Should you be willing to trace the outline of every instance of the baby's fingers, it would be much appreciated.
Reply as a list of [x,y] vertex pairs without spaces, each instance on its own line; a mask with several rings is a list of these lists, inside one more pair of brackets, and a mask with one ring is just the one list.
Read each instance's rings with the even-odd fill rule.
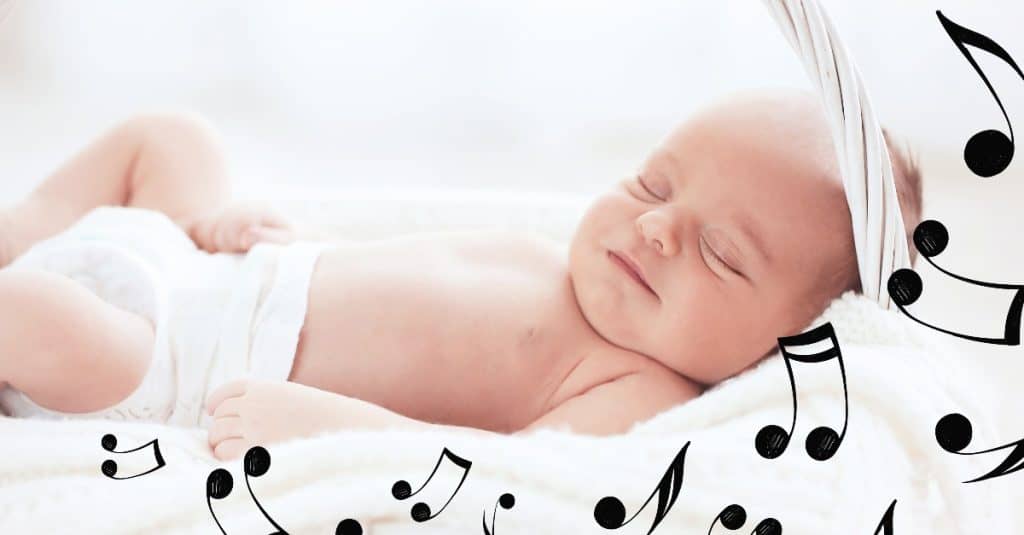
[[188,231],[189,236],[199,248],[209,253],[216,253],[216,248],[215,233],[217,229],[215,221],[207,218],[198,220],[191,225]]
[[207,414],[213,415],[217,407],[227,399],[243,396],[247,393],[249,386],[249,381],[246,379],[237,379],[221,385],[212,391],[205,402]]
[[247,249],[257,242],[284,244],[290,243],[295,240],[295,234],[293,230],[289,228],[277,228],[261,226],[250,227],[243,236],[243,246]]
[[236,225],[232,225],[230,221],[221,220],[218,225],[214,233],[214,249],[219,252],[227,252],[232,253],[243,252],[246,248],[241,247],[241,229]]
[[251,445],[243,438],[229,438],[217,444],[213,449],[214,455],[218,460],[223,461],[231,460],[239,458],[243,452],[248,450]]

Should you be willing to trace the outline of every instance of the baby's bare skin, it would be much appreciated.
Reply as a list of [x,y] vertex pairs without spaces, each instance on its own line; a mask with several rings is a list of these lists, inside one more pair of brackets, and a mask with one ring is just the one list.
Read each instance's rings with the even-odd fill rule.
[[[505,432],[518,431],[581,391],[644,368],[668,375],[676,373],[644,356],[615,347],[596,335],[579,312],[568,274],[566,249],[558,243],[524,234],[484,231],[457,233],[428,233],[375,242],[341,245],[325,252],[317,264],[310,291],[310,303],[293,370],[288,380],[372,402],[406,416],[425,421]],[[620,284],[627,288],[635,283],[622,275]]]

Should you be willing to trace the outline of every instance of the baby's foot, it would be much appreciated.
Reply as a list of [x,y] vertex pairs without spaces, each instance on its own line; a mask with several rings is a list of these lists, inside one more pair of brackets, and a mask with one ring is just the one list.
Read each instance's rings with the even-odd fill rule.
[[211,393],[206,404],[207,412],[213,416],[213,422],[209,429],[209,443],[216,458],[223,460],[238,458],[252,446],[266,446],[272,443],[316,435],[325,432],[342,429],[343,416],[339,412],[339,403],[344,402],[347,398],[294,382],[276,382],[247,379],[241,379],[224,384]]

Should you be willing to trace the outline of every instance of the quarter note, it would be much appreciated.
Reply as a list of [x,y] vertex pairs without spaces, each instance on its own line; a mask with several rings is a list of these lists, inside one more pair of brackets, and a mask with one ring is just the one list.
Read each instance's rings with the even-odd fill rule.
[[[798,410],[796,384],[794,378],[791,361],[815,364],[833,360],[837,361],[841,378],[844,396],[844,415],[842,431],[838,433],[831,427],[821,426],[814,429],[807,436],[805,446],[808,455],[819,462],[830,459],[838,450],[846,434],[849,409],[845,370],[840,348],[832,324],[829,322],[806,332],[791,336],[778,338],[778,342],[788,374],[793,403],[793,416],[789,432],[777,425],[769,425],[762,428],[755,437],[755,448],[760,455],[767,459],[777,458],[786,450],[795,428]],[[789,346],[806,346],[827,340],[831,346],[826,349],[812,354],[797,354],[790,351]]]
[[894,535],[894,511],[897,501],[894,499],[884,514],[874,534],[875,535]]
[[993,96],[1006,120],[1010,134],[1009,138],[1000,131],[992,129],[979,132],[973,135],[966,144],[964,151],[964,161],[974,174],[985,178],[994,176],[1004,171],[1012,160],[1015,149],[1012,126],[1005,108],[994,88],[964,44],[971,45],[996,56],[1011,66],[1024,81],[1024,74],[1007,51],[987,36],[954,23],[944,16],[940,11],[936,11],[940,23],[959,50],[982,79]]
[[968,484],[1006,475],[1021,470],[1024,466],[1021,462],[1024,457],[1024,439],[1001,446],[974,452],[962,452],[970,444],[973,434],[973,428],[969,419],[958,413],[951,413],[940,419],[935,428],[935,434],[937,442],[945,451],[960,455],[979,455],[1012,448],[1011,452],[996,468],[977,478],[963,482]]
[[984,282],[957,275],[936,264],[932,258],[942,253],[948,245],[949,235],[945,225],[935,220],[922,221],[915,229],[912,241],[923,258],[942,273],[955,279],[974,285],[987,288],[1015,290],[1014,296],[1008,309],[1004,326],[1003,336],[998,338],[975,336],[956,332],[939,327],[918,319],[905,308],[915,302],[922,294],[923,286],[920,276],[914,271],[906,268],[897,270],[889,277],[887,284],[888,293],[900,311],[912,320],[931,329],[971,341],[999,345],[1019,345],[1022,310],[1024,306],[1024,285]]
[[595,505],[594,516],[597,523],[606,529],[617,529],[631,522],[647,505],[657,493],[658,501],[654,520],[647,534],[650,535],[665,517],[677,499],[680,491],[683,477],[686,452],[690,444],[688,441],[679,451],[671,462],[667,470],[650,496],[638,510],[629,520],[625,520],[626,510],[621,500],[613,496],[604,497]]
[[426,503],[420,502],[413,505],[410,512],[413,519],[417,522],[424,522],[437,516],[448,506],[464,482],[472,465],[471,461],[459,457],[446,448],[444,448],[428,478],[415,492],[411,492],[411,486],[407,481],[403,480],[396,481],[392,488],[392,496],[398,500],[403,500],[415,495],[425,488],[433,477],[439,467],[442,460],[446,458],[461,468],[463,472],[458,485],[446,502],[436,513],[431,514],[431,509]]
[[124,454],[133,452],[152,447],[154,459],[157,464],[153,468],[132,476],[122,477],[117,477],[118,467],[117,463],[112,460],[106,460],[101,465],[101,472],[107,477],[112,479],[121,480],[130,479],[151,473],[165,466],[165,462],[159,448],[158,439],[155,439],[141,446],[131,449],[123,451],[115,451],[118,442],[116,436],[112,434],[105,434],[101,440],[101,445],[103,449],[111,453]]
[[233,479],[229,471],[219,468],[212,471],[208,476],[206,484],[206,497],[209,509],[214,520],[222,534],[227,534],[213,510],[211,499],[222,499],[230,495],[233,489]]
[[[714,520],[709,528],[708,535],[710,535],[716,523],[721,522],[721,525],[727,529],[734,531],[743,527],[746,521],[747,515],[745,509],[741,506],[737,504],[732,504],[723,509]],[[773,518],[767,518],[759,522],[752,533],[759,535],[782,535],[782,526],[780,522]]]
[[496,515],[498,506],[506,510],[511,509],[515,504],[515,497],[510,493],[504,493],[499,498],[495,506],[494,512],[492,515],[492,527],[490,530],[486,523],[486,511],[483,512],[482,524],[483,526],[483,531],[485,535],[496,535]]

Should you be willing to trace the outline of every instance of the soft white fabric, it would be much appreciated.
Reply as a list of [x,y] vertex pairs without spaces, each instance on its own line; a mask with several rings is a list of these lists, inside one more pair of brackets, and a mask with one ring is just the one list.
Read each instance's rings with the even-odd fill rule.
[[79,282],[108,302],[148,318],[155,324],[155,339],[151,365],[142,383],[128,398],[110,408],[90,413],[66,414],[42,408],[12,388],[0,390],[0,399],[7,414],[49,418],[96,418],[164,421],[180,425],[208,425],[210,419],[202,409],[209,390],[241,375],[284,381],[289,375],[306,309],[309,285],[315,261],[326,244],[301,241],[290,245],[258,244],[247,255],[209,254],[197,248],[183,230],[161,212],[129,207],[102,206],[92,210],[64,231],[35,245],[6,269],[41,269],[63,274]]
[[879,123],[873,112],[868,93],[857,68],[829,18],[816,0],[764,0],[766,5],[801,60],[813,86],[820,95],[831,129],[850,211],[861,283],[864,294],[888,308],[892,306],[886,287],[889,276],[897,269],[910,267],[908,248],[889,155]]
[[[970,485],[959,483],[982,474],[1003,459],[998,454],[963,457],[942,452],[932,435],[935,422],[948,412],[962,412],[975,422],[975,450],[1010,439],[985,418],[996,404],[972,370],[972,358],[949,353],[945,341],[865,299],[847,295],[812,326],[829,319],[836,328],[847,367],[850,396],[850,422],[846,440],[832,461],[818,463],[803,453],[803,441],[812,426],[840,424],[842,396],[835,366],[795,367],[800,393],[800,417],[792,445],[778,460],[764,460],[754,451],[754,437],[765,424],[789,425],[791,401],[785,368],[778,356],[686,404],[638,425],[630,435],[597,439],[547,430],[531,437],[493,437],[483,441],[445,430],[434,433],[349,431],[270,447],[271,471],[250,483],[267,511],[291,533],[330,533],[342,518],[357,518],[369,534],[481,533],[480,517],[486,508],[489,522],[498,495],[509,491],[517,497],[514,509],[497,511],[497,533],[610,533],[593,522],[593,506],[607,494],[621,497],[630,516],[649,497],[677,450],[690,441],[680,498],[656,533],[704,533],[720,510],[733,502],[745,506],[749,517],[744,534],[766,516],[778,518],[787,534],[816,533],[870,534],[890,501],[897,498],[896,533],[1012,533],[1020,530],[1010,505],[1021,497],[1013,476]],[[270,532],[247,496],[241,462],[219,463],[210,455],[204,431],[141,423],[1,419],[0,434],[0,528],[15,532],[217,533],[203,494],[208,473],[220,466],[234,475],[234,493],[213,506],[229,534]],[[374,239],[409,232],[473,228],[520,229],[567,241],[589,199],[584,197],[496,194],[465,192],[432,198],[408,191],[278,201],[279,208],[323,236]],[[444,447],[475,462],[463,488],[440,517],[419,525],[409,517],[410,502],[391,499],[390,485],[402,478],[419,487]],[[121,451],[158,438],[167,467],[130,481],[110,481],[99,473],[102,461],[114,458],[127,475],[147,468],[145,453],[117,457],[100,448],[103,434],[116,433]],[[646,533],[652,519],[651,506],[621,533]],[[429,487],[435,511],[445,489]],[[453,485],[458,475],[443,469]]]
[[[797,366],[800,410],[794,441],[780,459],[764,460],[754,452],[754,436],[764,424],[789,425],[790,393],[784,366],[778,355],[696,399],[636,426],[630,435],[596,438],[546,430],[526,437],[489,436],[482,439],[447,429],[431,432],[342,432],[270,447],[273,462],[267,475],[250,480],[257,497],[276,521],[292,533],[330,533],[342,518],[357,518],[368,534],[482,533],[480,519],[486,509],[488,520],[501,493],[515,494],[515,508],[497,511],[498,533],[608,533],[593,521],[593,507],[604,495],[620,496],[629,516],[648,498],[678,450],[689,441],[681,495],[656,533],[704,533],[721,508],[736,502],[748,512],[747,534],[764,517],[778,518],[787,534],[871,533],[891,499],[897,499],[897,533],[945,534],[1015,532],[1010,496],[1005,485],[959,483],[983,473],[1002,459],[997,456],[960,457],[942,452],[932,434],[934,423],[947,412],[958,411],[971,416],[978,442],[997,436],[980,408],[992,406],[960,356],[951,354],[926,333],[865,298],[847,294],[812,325],[830,320],[835,327],[847,368],[850,396],[849,432],[833,460],[812,461],[803,450],[803,437],[816,425],[840,426],[842,395],[836,367]],[[241,461],[219,465],[210,456],[203,431],[149,424],[99,421],[52,422],[10,419],[0,422],[4,445],[0,463],[0,526],[9,532],[39,532],[170,533],[217,532],[205,501],[204,486],[210,470],[221,465],[234,475],[234,493],[213,507],[228,533],[261,533],[271,531],[247,496]],[[413,498],[401,503],[390,496],[391,484],[402,478],[419,487],[444,447],[474,463],[462,489],[441,516],[420,525],[408,516]],[[128,462],[99,448],[103,434],[115,433],[123,450],[158,438],[167,467],[128,482],[108,480],[99,473],[104,459]],[[652,518],[653,503],[623,533],[646,533]],[[442,483],[426,499],[436,510],[445,497]],[[450,491],[459,477],[451,465],[441,470]],[[133,460],[143,467],[144,452]]]

